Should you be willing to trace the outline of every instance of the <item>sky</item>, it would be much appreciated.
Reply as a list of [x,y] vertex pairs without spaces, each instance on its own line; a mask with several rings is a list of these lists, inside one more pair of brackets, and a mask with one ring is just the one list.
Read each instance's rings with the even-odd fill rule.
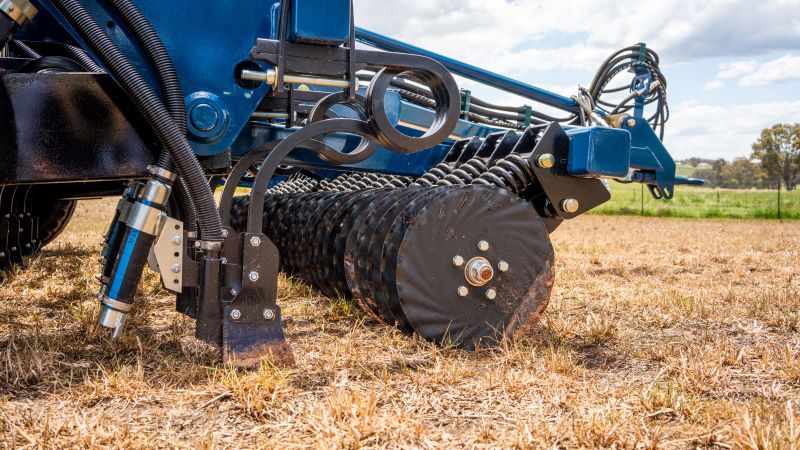
[[[730,159],[751,155],[751,146],[763,129],[777,123],[800,123],[800,0],[685,0],[621,2],[582,0],[354,0],[356,25],[564,95],[575,95],[578,85],[588,86],[601,63],[612,53],[621,48],[643,41],[660,55],[662,71],[668,82],[668,97],[671,113],[664,142],[675,159],[693,157]],[[523,99],[458,78],[459,86],[486,100],[515,106],[527,103]]]

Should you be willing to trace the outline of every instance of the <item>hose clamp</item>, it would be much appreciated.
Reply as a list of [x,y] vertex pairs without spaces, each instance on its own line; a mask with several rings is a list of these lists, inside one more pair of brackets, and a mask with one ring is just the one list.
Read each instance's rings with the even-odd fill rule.
[[117,300],[104,296],[102,301],[103,305],[118,311],[123,312],[129,312],[132,308],[132,304],[121,302]]
[[159,166],[148,166],[147,172],[152,176],[173,182],[177,178],[177,174],[173,172]]
[[16,22],[19,27],[22,27],[32,20],[38,12],[37,8],[32,3],[27,0],[0,0],[0,11],[1,11],[15,22]]

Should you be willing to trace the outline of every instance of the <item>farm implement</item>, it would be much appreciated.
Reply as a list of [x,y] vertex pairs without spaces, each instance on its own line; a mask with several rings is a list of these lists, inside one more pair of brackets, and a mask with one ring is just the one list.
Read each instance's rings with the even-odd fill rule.
[[[173,0],[0,0],[0,251],[0,267],[22,266],[65,228],[79,199],[121,196],[103,242],[98,300],[103,306],[98,322],[117,338],[124,330],[145,265],[160,273],[164,288],[176,294],[176,310],[196,320],[196,338],[221,346],[224,359],[250,368],[266,357],[288,365],[294,358],[285,338],[277,292],[279,271],[303,280],[327,296],[351,299],[373,318],[428,340],[469,349],[492,346],[533,325],[547,305],[554,280],[554,251],[548,236],[561,224],[609,200],[608,179],[645,184],[654,198],[671,199],[675,185],[700,182],[675,176],[675,164],[662,143],[668,112],[665,81],[656,53],[640,43],[609,56],[589,86],[563,96],[355,27],[351,0]],[[490,103],[457,86],[455,75],[520,97],[533,106],[508,107]]]

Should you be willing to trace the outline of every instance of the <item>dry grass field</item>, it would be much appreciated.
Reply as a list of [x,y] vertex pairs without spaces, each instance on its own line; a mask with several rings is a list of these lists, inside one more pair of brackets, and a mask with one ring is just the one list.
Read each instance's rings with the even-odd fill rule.
[[798,449],[800,438],[800,222],[710,220],[588,216],[566,224],[553,235],[557,256],[557,277],[550,308],[535,332],[499,349],[471,353],[436,347],[371,321],[345,301],[322,298],[292,280],[281,280],[280,298],[290,321],[286,328],[297,358],[296,368],[240,372],[217,364],[217,351],[193,340],[193,322],[172,311],[171,298],[162,291],[154,274],[147,276],[125,338],[111,343],[95,325],[99,242],[114,201],[84,201],[68,230],[25,270],[0,279],[0,447],[30,448],[145,447],[222,448],[725,448]]

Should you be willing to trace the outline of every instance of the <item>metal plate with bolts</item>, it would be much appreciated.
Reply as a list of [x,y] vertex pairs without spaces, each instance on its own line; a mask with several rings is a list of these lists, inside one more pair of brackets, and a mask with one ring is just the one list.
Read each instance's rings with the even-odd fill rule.
[[183,262],[184,242],[185,238],[183,228],[183,222],[169,217],[165,217],[159,234],[148,257],[148,263],[151,269],[161,274],[163,284],[166,289],[177,293],[181,293],[183,289]]

